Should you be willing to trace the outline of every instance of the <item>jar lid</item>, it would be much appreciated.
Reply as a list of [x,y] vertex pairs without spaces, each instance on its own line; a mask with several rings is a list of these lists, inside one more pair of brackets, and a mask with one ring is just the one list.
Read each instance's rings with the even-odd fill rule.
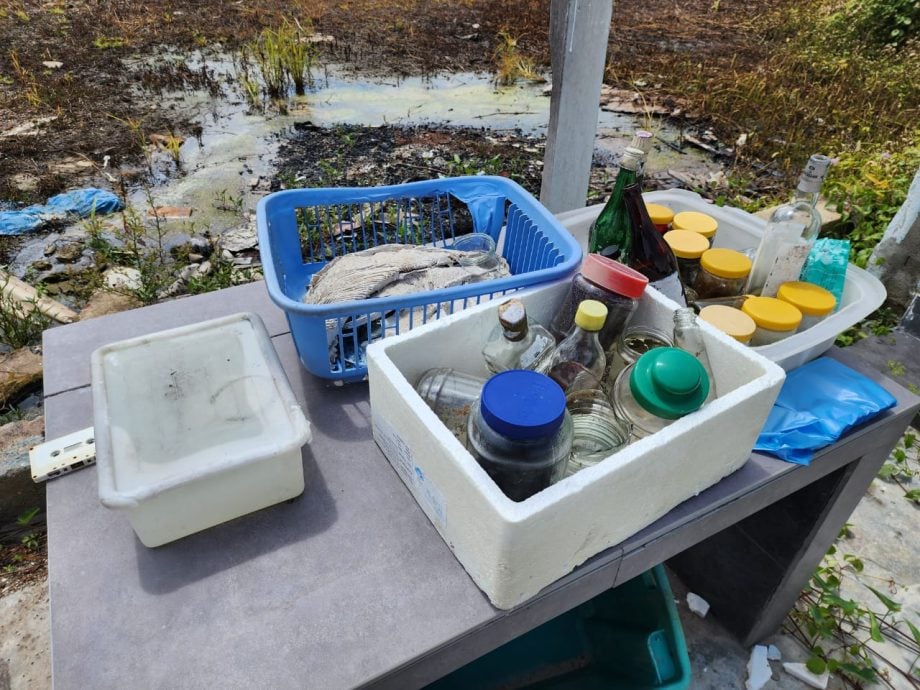
[[648,278],[634,269],[612,259],[596,254],[588,254],[582,262],[580,272],[584,278],[608,290],[632,299],[638,299],[643,293],[648,282]]
[[664,234],[664,238],[674,253],[676,257],[687,259],[698,259],[703,253],[709,249],[709,242],[704,236],[699,233],[685,230],[672,230]]
[[744,278],[749,274],[752,267],[752,260],[740,252],[724,248],[708,249],[701,257],[701,267],[715,276],[727,279],[733,279]]
[[606,321],[608,311],[606,306],[602,302],[595,300],[583,300],[578,306],[574,320],[575,324],[586,331],[598,331],[602,329]]
[[794,306],[777,298],[767,297],[751,297],[746,300],[742,306],[742,311],[750,316],[759,327],[777,331],[791,331],[798,327],[802,319],[802,312]]
[[667,225],[671,223],[675,215],[673,210],[661,204],[647,203],[645,205],[650,218],[655,225]]
[[630,390],[637,403],[656,416],[666,419],[676,419],[686,415],[700,408],[708,396],[710,383],[704,367],[692,354],[677,348],[656,348],[645,353],[634,363],[630,378]]
[[691,231],[699,233],[709,239],[716,233],[718,227],[718,223],[713,217],[703,213],[694,211],[683,211],[675,214],[672,223],[672,228]]
[[709,305],[700,311],[699,318],[709,323],[729,336],[742,343],[746,343],[750,341],[756,329],[756,324],[752,318],[738,308],[722,305]]
[[480,400],[480,412],[486,424],[494,431],[508,438],[522,440],[550,436],[558,430],[563,421],[566,408],[566,398],[561,386],[545,375],[527,370],[509,370],[492,376],[483,387]]
[[804,315],[813,316],[824,316],[833,311],[836,305],[836,298],[832,293],[824,288],[814,284],[802,281],[793,281],[780,285],[777,292],[777,298],[791,304],[799,309]]

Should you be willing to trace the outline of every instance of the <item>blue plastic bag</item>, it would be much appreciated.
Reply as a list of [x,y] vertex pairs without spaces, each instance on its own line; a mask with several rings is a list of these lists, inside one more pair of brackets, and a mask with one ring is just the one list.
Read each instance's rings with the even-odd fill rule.
[[798,368],[789,373],[771,412],[754,446],[754,450],[769,453],[787,461],[805,465],[809,464],[815,451],[834,442],[854,427],[871,419],[896,404],[896,399],[878,384],[833,359],[822,357]]
[[18,235],[36,230],[53,221],[65,221],[72,217],[85,218],[94,213],[101,216],[120,210],[123,205],[120,199],[113,193],[95,188],[88,188],[63,193],[50,198],[44,205],[34,205],[18,210],[0,212],[0,235]]

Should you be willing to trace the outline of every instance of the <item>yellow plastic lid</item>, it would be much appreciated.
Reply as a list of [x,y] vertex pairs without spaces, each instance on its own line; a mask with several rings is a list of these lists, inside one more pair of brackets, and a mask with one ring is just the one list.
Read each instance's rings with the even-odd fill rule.
[[687,259],[698,259],[709,247],[709,241],[699,233],[683,230],[672,230],[664,234],[664,238],[672,250],[676,257]]
[[606,306],[602,303],[596,300],[583,300],[579,305],[574,320],[576,325],[587,331],[599,331],[604,325],[608,311]]
[[656,225],[667,225],[671,223],[675,215],[673,210],[663,205],[652,203],[646,203],[645,205],[651,220]]
[[693,211],[683,211],[674,215],[672,222],[672,229],[678,229],[687,230],[699,233],[710,240],[716,232],[718,227],[717,221],[712,217],[704,213]]
[[778,289],[777,298],[795,306],[806,316],[824,316],[833,311],[836,305],[836,298],[831,292],[817,285],[801,281],[783,283]]
[[745,278],[750,272],[753,263],[747,256],[737,251],[724,248],[715,248],[702,253],[701,266],[710,273],[721,278],[732,279]]
[[791,331],[797,328],[802,319],[802,313],[794,306],[777,298],[767,297],[751,297],[746,300],[742,306],[742,311],[750,316],[758,326],[775,331]]
[[703,308],[700,312],[699,318],[704,320],[741,343],[749,343],[756,329],[756,325],[753,319],[742,311],[732,307],[721,305],[712,305]]

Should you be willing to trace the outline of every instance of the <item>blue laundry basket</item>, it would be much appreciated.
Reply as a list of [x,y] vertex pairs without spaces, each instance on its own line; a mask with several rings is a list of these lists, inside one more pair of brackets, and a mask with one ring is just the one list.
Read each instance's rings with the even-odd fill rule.
[[[567,277],[574,273],[581,260],[581,248],[567,230],[535,199],[516,183],[501,177],[477,176],[434,180],[370,188],[324,188],[288,190],[267,195],[257,205],[257,227],[265,280],[272,301],[285,311],[298,353],[305,368],[316,376],[339,380],[357,380],[366,376],[365,348],[370,342],[392,336],[442,316],[519,289]],[[320,306],[303,303],[312,276],[335,257],[387,243],[424,244],[449,248],[455,237],[472,231],[490,234],[513,274],[509,277],[395,297],[356,300]]]

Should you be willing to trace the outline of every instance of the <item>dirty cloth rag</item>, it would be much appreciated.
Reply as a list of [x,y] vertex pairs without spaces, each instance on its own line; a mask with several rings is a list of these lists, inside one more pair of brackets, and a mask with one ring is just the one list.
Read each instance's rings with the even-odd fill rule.
[[104,215],[120,210],[123,206],[121,200],[113,193],[95,188],[87,188],[66,192],[52,197],[44,204],[34,205],[18,210],[0,212],[0,235],[18,235],[34,231],[51,222],[65,221],[74,218],[86,218],[93,214]]
[[769,453],[789,462],[806,465],[810,463],[815,451],[836,441],[851,429],[871,419],[896,404],[896,399],[878,384],[833,359],[822,357],[806,364],[789,373],[763,428],[754,446],[755,450]]

